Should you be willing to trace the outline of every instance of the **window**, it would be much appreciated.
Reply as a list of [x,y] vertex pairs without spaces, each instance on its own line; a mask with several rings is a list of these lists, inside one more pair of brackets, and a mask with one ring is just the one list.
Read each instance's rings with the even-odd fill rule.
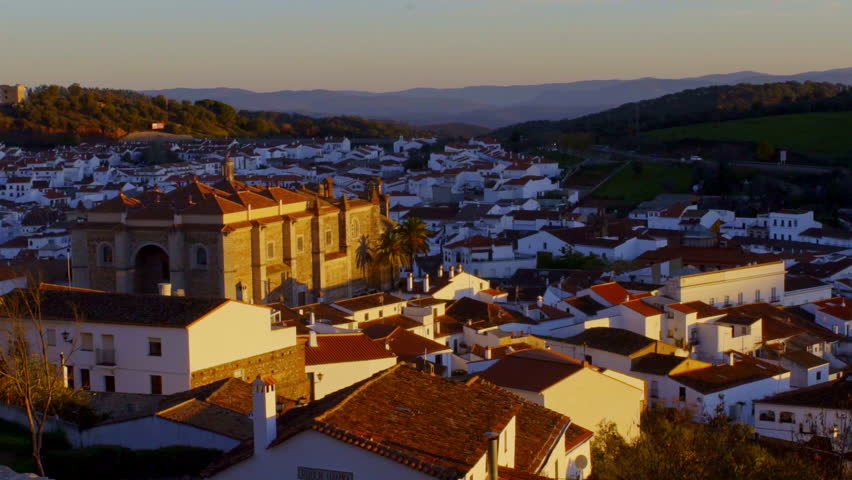
[[741,335],[747,335],[748,333],[748,328],[744,326],[742,326],[741,329]]
[[81,384],[81,388],[86,391],[91,390],[91,384],[90,369],[80,369]]
[[378,315],[379,318],[383,318],[383,310],[379,310]]
[[741,305],[744,303],[744,296],[742,292],[741,292],[739,293],[738,294],[738,304]]
[[148,355],[151,356],[158,356],[158,357],[162,356],[162,342],[160,338],[148,338]]
[[360,225],[358,221],[357,220],[353,220],[351,225],[351,229],[353,238],[357,238],[360,234]]
[[364,314],[364,321],[368,321],[370,317],[369,312],[368,312]]
[[104,391],[109,392],[115,392],[116,387],[115,384],[115,377],[111,375],[105,375],[104,378]]
[[711,297],[708,302],[710,306],[715,306],[715,298],[713,297]]
[[98,256],[97,257],[100,265],[111,265],[113,262],[113,250],[111,245],[107,244],[101,244],[99,248]]
[[48,346],[55,346],[56,344],[56,330],[51,328],[50,328],[46,330],[46,341]]
[[816,374],[816,380],[818,381],[822,380],[822,373],[821,371],[817,371]]
[[67,383],[67,387],[71,389],[75,388],[74,368],[75,367],[66,365],[65,367],[66,373]]
[[268,242],[267,245],[267,258],[272,260],[275,256],[275,246],[274,242]]
[[325,233],[325,240],[326,246],[331,246],[333,242],[333,238],[332,231],[330,230],[326,230]]
[[151,390],[151,394],[162,394],[162,376],[158,375],[151,375],[150,378]]
[[678,397],[679,401],[684,402],[686,401],[686,388],[684,387],[679,387],[679,392]]
[[760,298],[761,293],[759,289],[758,288],[755,292],[754,296],[755,302],[760,302],[761,300],[761,296]]
[[775,302],[778,301],[777,293],[777,289],[776,287],[772,287],[771,290],[771,301]]
[[303,235],[299,235],[297,236],[296,247],[296,251],[300,253],[304,251],[304,237]]
[[790,412],[781,412],[779,418],[779,423],[795,423],[795,417],[794,413]]
[[93,334],[89,333],[81,333],[81,351],[93,351],[94,349]]
[[730,304],[730,298],[727,294],[724,298],[724,304],[725,306],[729,306]]
[[761,411],[759,414],[759,420],[762,421],[775,422],[775,412],[772,410],[764,410],[766,411]]
[[206,248],[202,246],[196,246],[194,250],[193,261],[193,266],[198,269],[205,269],[208,265],[208,253]]

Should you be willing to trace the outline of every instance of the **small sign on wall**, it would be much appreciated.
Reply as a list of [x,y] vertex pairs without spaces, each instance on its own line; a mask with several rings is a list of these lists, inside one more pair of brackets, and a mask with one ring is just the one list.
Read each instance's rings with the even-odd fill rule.
[[300,480],[354,480],[354,472],[348,472],[336,471],[303,467],[297,467],[297,478]]

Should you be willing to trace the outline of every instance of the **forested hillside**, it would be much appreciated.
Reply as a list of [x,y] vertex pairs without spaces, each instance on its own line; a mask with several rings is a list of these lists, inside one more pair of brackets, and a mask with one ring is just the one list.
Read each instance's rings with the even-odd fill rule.
[[742,84],[731,86],[714,86],[688,90],[654,99],[626,104],[614,109],[573,119],[553,122],[529,122],[500,129],[492,133],[495,137],[508,141],[544,144],[555,141],[562,133],[590,132],[599,142],[634,136],[640,132],[693,124],[797,113],[826,112],[852,110],[852,89],[848,86],[832,83],[800,82],[784,82],[760,85]]
[[184,101],[171,100],[163,96],[149,97],[133,91],[85,88],[75,84],[66,88],[54,85],[38,87],[31,90],[27,101],[18,106],[0,108],[0,142],[5,138],[55,138],[73,136],[117,139],[132,131],[149,130],[152,123],[163,122],[167,133],[212,137],[236,136],[241,137],[260,137],[345,135],[355,137],[388,137],[413,134],[412,128],[406,124],[344,116],[317,119],[302,115],[285,113],[237,111],[229,105],[214,100]]

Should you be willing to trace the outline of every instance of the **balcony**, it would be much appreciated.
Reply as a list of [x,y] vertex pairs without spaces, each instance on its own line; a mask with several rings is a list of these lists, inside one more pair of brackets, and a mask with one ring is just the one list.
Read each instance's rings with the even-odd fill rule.
[[115,349],[96,349],[95,353],[96,361],[96,365],[105,366],[115,366],[116,364],[115,357],[116,359],[116,353]]

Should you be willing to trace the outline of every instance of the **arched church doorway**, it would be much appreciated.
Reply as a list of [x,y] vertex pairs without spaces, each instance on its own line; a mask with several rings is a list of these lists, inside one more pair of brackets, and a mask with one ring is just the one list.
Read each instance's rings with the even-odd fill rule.
[[146,294],[158,294],[158,283],[169,282],[169,258],[167,253],[161,248],[155,245],[146,245],[137,252],[135,259],[135,292]]

